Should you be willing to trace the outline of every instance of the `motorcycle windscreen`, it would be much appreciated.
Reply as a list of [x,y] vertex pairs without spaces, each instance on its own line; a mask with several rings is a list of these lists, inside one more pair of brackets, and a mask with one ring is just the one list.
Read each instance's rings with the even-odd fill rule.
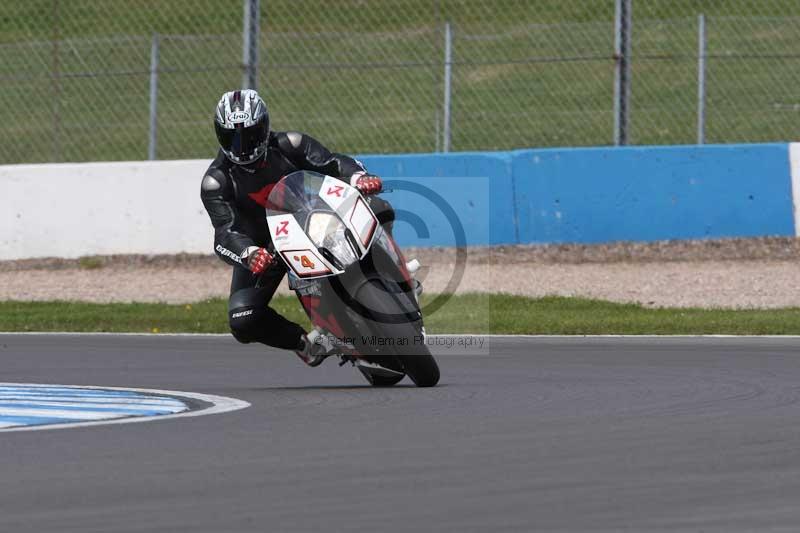
[[322,188],[326,176],[312,171],[296,171],[285,176],[277,183],[270,188],[266,204],[268,216],[290,213],[294,214],[299,223],[304,226],[307,214],[316,209],[325,208],[329,207],[320,199],[319,193]]

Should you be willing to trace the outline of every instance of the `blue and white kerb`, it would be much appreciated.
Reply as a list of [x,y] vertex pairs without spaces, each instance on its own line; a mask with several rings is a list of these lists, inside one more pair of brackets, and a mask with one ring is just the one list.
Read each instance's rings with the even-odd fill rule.
[[188,393],[179,393],[172,391],[155,391],[140,389],[126,389],[53,385],[0,383],[0,431],[27,429],[83,426],[110,423],[142,421],[156,418],[209,414],[243,408],[250,404],[234,399]]

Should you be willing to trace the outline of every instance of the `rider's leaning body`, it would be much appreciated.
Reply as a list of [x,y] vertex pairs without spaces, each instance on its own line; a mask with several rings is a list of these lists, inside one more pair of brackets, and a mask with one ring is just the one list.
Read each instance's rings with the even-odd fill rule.
[[[283,176],[298,170],[308,170],[339,178],[358,188],[364,195],[377,194],[381,188],[380,178],[368,174],[362,164],[349,156],[332,152],[310,136],[297,132],[275,132],[270,130],[266,104],[253,89],[225,93],[217,105],[214,122],[220,150],[203,177],[201,185],[201,198],[214,228],[214,251],[221,259],[233,267],[229,308],[229,321],[232,335],[242,343],[256,342],[295,351],[308,365],[317,366],[328,354],[326,345],[312,341],[318,334],[309,334],[299,325],[281,316],[268,305],[285,273],[285,268],[268,250],[271,244],[266,218],[267,199],[272,188]],[[369,201],[383,223],[393,219],[392,207],[374,195]]]

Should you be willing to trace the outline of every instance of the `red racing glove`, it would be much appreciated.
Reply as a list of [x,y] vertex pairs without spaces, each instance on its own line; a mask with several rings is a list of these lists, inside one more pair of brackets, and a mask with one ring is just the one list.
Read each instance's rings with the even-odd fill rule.
[[382,181],[380,177],[362,172],[358,172],[351,177],[350,184],[358,189],[363,195],[372,195],[380,193],[382,189]]
[[274,256],[268,252],[265,248],[258,248],[253,251],[247,256],[246,263],[248,269],[255,274],[260,274],[263,272],[274,263]]

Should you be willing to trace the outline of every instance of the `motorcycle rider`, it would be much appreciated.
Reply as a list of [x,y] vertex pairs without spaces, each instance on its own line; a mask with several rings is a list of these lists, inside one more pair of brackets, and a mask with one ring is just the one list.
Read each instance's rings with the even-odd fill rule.
[[[271,131],[269,114],[266,104],[256,91],[243,89],[224,93],[216,106],[214,125],[220,148],[218,154],[205,173],[201,185],[201,198],[214,228],[214,249],[219,258],[234,267],[228,307],[229,323],[232,335],[242,343],[259,342],[269,346],[292,350],[309,366],[318,366],[333,350],[332,344],[317,329],[307,333],[300,325],[290,321],[268,306],[285,273],[285,267],[268,249],[271,243],[265,211],[268,196],[275,184],[284,176],[298,170],[308,170],[339,178],[360,190],[365,196],[378,194],[382,188],[382,179],[369,173],[359,161],[343,154],[333,153],[312,137],[300,132]],[[395,216],[389,204],[376,196],[370,196],[369,201],[380,222],[389,228]]]

